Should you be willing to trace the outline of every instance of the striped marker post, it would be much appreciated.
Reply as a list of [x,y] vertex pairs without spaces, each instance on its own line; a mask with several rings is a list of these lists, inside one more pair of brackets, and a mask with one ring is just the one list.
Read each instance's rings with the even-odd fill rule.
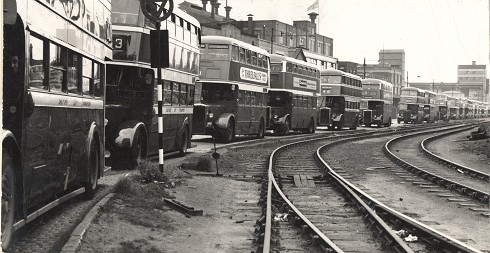
[[157,55],[158,63],[157,74],[157,78],[158,86],[157,84],[158,94],[158,124],[159,156],[159,168],[160,172],[164,173],[164,154],[163,131],[163,86],[162,82],[161,63],[161,45],[160,40],[161,42],[160,29],[160,21],[155,22],[158,35],[158,51]]

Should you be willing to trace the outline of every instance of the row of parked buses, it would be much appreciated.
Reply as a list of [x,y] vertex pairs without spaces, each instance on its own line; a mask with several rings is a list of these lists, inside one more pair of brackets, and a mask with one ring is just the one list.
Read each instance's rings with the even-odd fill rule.
[[[139,159],[158,153],[158,95],[163,97],[163,139],[166,154],[185,154],[190,145],[192,134],[209,134],[225,142],[231,142],[237,135],[255,135],[261,139],[267,129],[281,135],[296,130],[312,133],[319,126],[341,129],[345,127],[356,129],[361,121],[365,125],[390,126],[393,108],[391,84],[380,80],[366,79],[337,70],[320,70],[314,65],[288,57],[270,54],[265,50],[230,38],[214,36],[201,36],[200,25],[197,20],[177,8],[161,25],[165,35],[160,44],[169,51],[163,57],[162,81],[163,89],[157,90],[156,69],[151,67],[151,35],[154,25],[144,17],[138,0],[93,0],[90,5],[67,5],[64,1],[6,0],[4,4],[3,126],[2,137],[2,199],[1,214],[2,250],[7,248],[15,231],[45,212],[66,200],[83,193],[88,197],[92,197],[107,166],[121,164],[135,166]],[[400,121],[420,121],[425,112],[424,107],[412,106],[423,94],[416,90],[411,101],[404,100],[405,108]],[[463,101],[447,99],[451,117],[460,118],[470,114],[468,106],[453,112],[452,106],[462,105]],[[431,113],[428,120],[436,120]],[[471,115],[482,114],[473,110]]]
[[402,122],[407,123],[412,123],[433,122],[441,120],[446,121],[457,119],[467,119],[487,117],[490,115],[490,108],[488,103],[461,98],[452,97],[446,94],[437,94],[431,91],[424,90],[413,87],[405,87],[401,89],[401,96],[397,118],[398,123]]

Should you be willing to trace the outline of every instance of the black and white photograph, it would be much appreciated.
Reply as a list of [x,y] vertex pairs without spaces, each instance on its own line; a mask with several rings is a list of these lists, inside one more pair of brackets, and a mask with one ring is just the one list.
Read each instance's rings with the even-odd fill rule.
[[490,253],[490,0],[3,0],[2,131],[1,252],[14,253],[245,253],[294,252],[323,253]]

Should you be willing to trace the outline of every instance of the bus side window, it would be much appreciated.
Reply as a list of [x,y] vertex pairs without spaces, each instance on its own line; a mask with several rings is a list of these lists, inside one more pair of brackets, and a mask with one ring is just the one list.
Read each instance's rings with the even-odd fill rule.
[[68,93],[79,94],[79,81],[81,77],[81,56],[75,53],[70,51],[68,54],[68,61],[67,82],[67,89]]
[[245,91],[245,105],[249,106],[250,104],[250,93],[247,91]]
[[66,67],[67,55],[67,51],[66,49],[55,44],[51,43],[50,46],[50,52],[49,65],[50,63],[49,72],[49,81],[50,91],[62,92],[64,89],[63,85],[66,83],[65,78],[67,70]]
[[251,55],[252,61],[252,65],[257,66],[257,54],[256,52],[252,52],[252,57]]
[[245,51],[246,62],[247,64],[251,64],[251,51],[247,49]]
[[244,105],[245,103],[245,96],[244,91],[242,91],[240,90],[238,95],[239,105]]
[[188,94],[187,105],[192,105],[194,104],[195,90],[195,85],[188,85]]
[[172,98],[171,83],[168,81],[164,81],[164,99],[163,103],[166,104],[171,104],[172,102]]
[[239,48],[237,46],[233,45],[232,48],[231,57],[232,61],[238,62],[239,60]]
[[29,84],[31,88],[47,89],[48,88],[46,84],[45,77],[45,71],[44,50],[45,45],[43,41],[31,35],[29,41],[30,39],[30,44],[29,51],[30,55],[29,68]]
[[187,98],[188,90],[187,92],[188,86],[187,84],[181,84],[180,87],[180,95],[179,104],[182,105],[186,105],[187,103]]
[[104,93],[105,89],[103,85],[104,85],[102,81],[101,80],[101,72],[104,71],[103,66],[102,68],[101,64],[94,62],[94,66],[93,75],[94,81],[93,88],[94,92],[93,93],[95,97],[104,97]]
[[251,106],[255,106],[256,104],[256,94],[255,92],[251,92],[250,100],[251,100],[250,102]]
[[93,72],[93,67],[92,62],[91,60],[84,57],[83,56],[82,63],[82,95],[87,96],[90,94],[90,84],[94,81],[92,80]]
[[263,55],[259,53],[257,55],[257,63],[259,67],[263,67]]
[[180,93],[179,88],[179,84],[177,83],[173,83],[172,86],[172,105],[178,105],[179,103]]

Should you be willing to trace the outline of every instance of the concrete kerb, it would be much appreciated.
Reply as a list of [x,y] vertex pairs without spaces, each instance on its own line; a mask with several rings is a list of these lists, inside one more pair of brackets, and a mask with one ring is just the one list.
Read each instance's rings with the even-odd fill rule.
[[72,233],[70,237],[63,247],[61,251],[63,253],[71,253],[78,252],[82,242],[85,233],[89,227],[93,220],[98,214],[100,211],[101,207],[105,205],[110,199],[115,194],[110,193],[103,198],[90,210],[86,216],[82,221],[75,229]]

